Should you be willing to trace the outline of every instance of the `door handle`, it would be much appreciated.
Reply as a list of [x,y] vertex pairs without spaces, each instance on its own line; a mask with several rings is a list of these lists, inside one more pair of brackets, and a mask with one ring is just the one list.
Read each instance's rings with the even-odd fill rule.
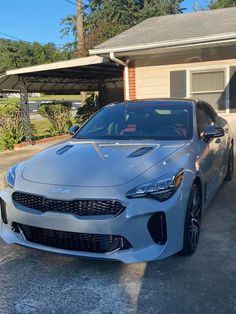
[[216,139],[215,143],[217,144],[221,143],[221,139],[219,138],[217,139]]

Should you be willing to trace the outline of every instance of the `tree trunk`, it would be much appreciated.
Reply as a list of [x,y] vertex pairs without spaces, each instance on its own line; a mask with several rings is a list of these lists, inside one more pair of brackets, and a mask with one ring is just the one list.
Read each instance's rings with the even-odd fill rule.
[[[83,7],[82,2],[81,0],[77,0],[77,39],[78,43],[77,50],[77,56],[80,57],[85,57],[89,55],[87,48],[86,50],[86,45],[84,35],[83,16]],[[87,92],[83,91],[82,90],[80,94],[81,96],[81,102],[82,106],[85,105],[87,97]]]

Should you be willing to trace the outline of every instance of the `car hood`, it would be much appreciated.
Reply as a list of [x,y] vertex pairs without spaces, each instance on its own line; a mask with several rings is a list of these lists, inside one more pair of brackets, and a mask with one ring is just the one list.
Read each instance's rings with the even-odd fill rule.
[[105,187],[125,184],[149,169],[181,148],[184,144],[179,144],[148,142],[141,141],[137,142],[104,142],[71,140],[49,148],[41,152],[26,162],[22,172],[22,177],[26,180],[39,183],[55,185],[89,187],[94,186]]

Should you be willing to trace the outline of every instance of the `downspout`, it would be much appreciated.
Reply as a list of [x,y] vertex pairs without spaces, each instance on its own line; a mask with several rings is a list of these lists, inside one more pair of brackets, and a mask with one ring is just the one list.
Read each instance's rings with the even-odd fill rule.
[[130,96],[129,81],[129,67],[128,69],[129,58],[125,63],[124,61],[117,58],[115,56],[114,52],[110,52],[110,59],[116,63],[120,65],[124,66],[124,75],[125,79],[126,93],[125,92],[126,96],[126,100],[130,100]]

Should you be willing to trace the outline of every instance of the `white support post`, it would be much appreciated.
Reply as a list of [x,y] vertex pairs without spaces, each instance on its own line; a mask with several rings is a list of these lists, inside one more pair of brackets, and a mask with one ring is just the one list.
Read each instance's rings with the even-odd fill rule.
[[228,66],[226,67],[225,76],[225,83],[226,89],[225,87],[226,97],[226,114],[230,114],[230,67]]

